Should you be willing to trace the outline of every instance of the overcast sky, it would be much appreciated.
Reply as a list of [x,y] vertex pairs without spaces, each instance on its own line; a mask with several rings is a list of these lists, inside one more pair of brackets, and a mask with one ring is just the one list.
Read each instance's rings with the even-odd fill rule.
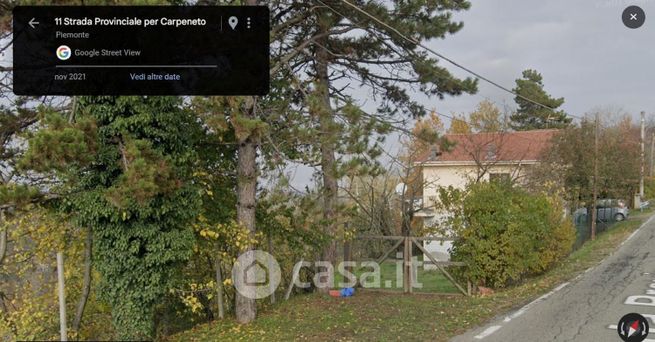
[[[542,73],[546,90],[552,95],[566,99],[563,109],[572,114],[580,116],[596,107],[603,106],[619,107],[635,116],[643,109],[652,116],[655,110],[655,0],[624,1],[620,0],[472,0],[471,10],[456,14],[456,19],[464,22],[464,28],[459,32],[442,40],[430,41],[428,45],[448,57],[509,88],[514,88],[514,80],[527,68],[533,68]],[[440,113],[471,112],[479,102],[486,97],[500,104],[505,103],[513,105],[513,96],[503,92],[481,81],[478,95],[467,95],[443,100],[429,99],[417,94],[413,95],[429,108],[436,108]],[[621,14],[628,5],[640,5],[646,13],[646,22],[640,29],[626,29],[621,20]],[[310,173],[305,170],[297,174],[296,185],[306,184]],[[454,74],[464,77],[469,75],[443,61],[442,66],[448,67]],[[8,55],[0,58],[6,64]],[[395,145],[391,142],[388,149],[393,150]],[[361,99],[365,100],[366,94],[361,94]]]
[[[458,33],[443,40],[430,42],[431,47],[462,64],[510,88],[514,87],[514,80],[520,76],[522,69],[533,68],[542,73],[546,90],[555,96],[565,98],[564,110],[572,114],[581,115],[598,106],[618,106],[636,115],[641,110],[653,112],[655,101],[653,94],[655,87],[655,1],[579,0],[551,0],[545,1],[529,0],[473,0],[471,10],[457,14],[456,18],[464,22],[464,28]],[[440,102],[425,100],[427,104],[433,104],[441,112],[470,112],[479,101],[485,96],[499,103],[506,102],[513,104],[513,97],[481,81],[478,95],[446,99]],[[641,28],[632,30],[624,26],[621,20],[622,11],[629,5],[639,5],[646,13],[646,22]],[[464,77],[465,73],[452,68],[454,73]]]
[[[620,108],[636,117],[642,109],[652,116],[655,111],[655,1],[649,0],[622,1],[618,0],[472,0],[471,10],[455,14],[455,19],[465,22],[461,31],[442,40],[431,41],[427,45],[444,55],[473,70],[511,89],[523,70],[531,68],[542,73],[546,90],[553,96],[564,97],[566,101],[562,108],[570,114],[581,116],[597,107]],[[514,106],[514,97],[480,80],[478,94],[447,98],[441,101],[414,94],[425,106],[445,114],[471,112],[480,101],[487,98],[501,105],[506,104]],[[622,10],[631,5],[639,5],[646,12],[646,22],[640,29],[626,28],[621,19]],[[295,172],[294,184],[300,187],[308,182],[311,172],[305,169]],[[468,74],[443,61],[442,65],[457,75],[465,78]],[[391,137],[387,147],[391,151],[397,150],[397,138]],[[367,95],[361,95],[363,101]]]

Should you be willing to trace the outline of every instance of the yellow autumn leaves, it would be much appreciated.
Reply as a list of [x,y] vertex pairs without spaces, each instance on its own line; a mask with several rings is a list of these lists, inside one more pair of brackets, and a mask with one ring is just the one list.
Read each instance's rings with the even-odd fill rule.
[[[261,239],[261,233],[252,235],[249,231],[233,221],[226,223],[211,223],[209,219],[201,214],[193,225],[194,231],[198,237],[193,250],[197,254],[210,256],[211,258],[218,257],[223,267],[233,264],[240,253],[241,253],[249,247],[256,246]],[[218,284],[213,280],[204,283],[192,282],[184,284],[183,289],[172,289],[171,293],[176,294],[188,310],[195,314],[201,314],[204,307],[203,300],[211,300],[214,296],[218,286],[223,286],[229,293],[233,283],[231,278],[222,279],[222,284]],[[212,196],[211,190],[207,190],[207,195]],[[203,295],[205,299],[200,300]]]

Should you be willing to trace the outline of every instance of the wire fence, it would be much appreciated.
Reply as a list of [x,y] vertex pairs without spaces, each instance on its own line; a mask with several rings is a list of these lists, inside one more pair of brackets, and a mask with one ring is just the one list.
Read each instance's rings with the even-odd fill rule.
[[[578,249],[587,241],[591,239],[591,218],[586,213],[580,213],[574,214],[573,218],[576,230],[576,240],[574,246],[574,250]],[[607,218],[599,217],[596,223],[596,235],[604,232],[611,228],[614,224],[618,222],[615,215],[611,215]]]

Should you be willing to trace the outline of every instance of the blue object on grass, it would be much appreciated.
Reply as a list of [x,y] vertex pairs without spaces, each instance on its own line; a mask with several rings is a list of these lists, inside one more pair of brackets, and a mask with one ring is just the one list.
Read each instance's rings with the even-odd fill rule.
[[355,291],[354,288],[344,288],[340,290],[340,293],[341,297],[349,297],[353,296]]

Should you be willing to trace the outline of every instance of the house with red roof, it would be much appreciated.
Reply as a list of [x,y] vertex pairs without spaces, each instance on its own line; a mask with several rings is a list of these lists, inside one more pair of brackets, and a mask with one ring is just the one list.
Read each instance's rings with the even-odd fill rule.
[[[434,208],[438,200],[438,188],[451,186],[462,190],[471,183],[496,179],[506,179],[520,184],[524,179],[530,168],[539,163],[543,152],[550,147],[552,137],[559,131],[557,129],[526,131],[460,134],[451,134],[445,135],[447,148],[434,147],[416,163],[421,167],[423,180],[422,209],[416,216],[423,217],[425,225],[434,225],[443,214],[439,214]],[[449,260],[448,249],[452,246],[447,242],[426,242],[425,247],[439,259],[444,260]]]

